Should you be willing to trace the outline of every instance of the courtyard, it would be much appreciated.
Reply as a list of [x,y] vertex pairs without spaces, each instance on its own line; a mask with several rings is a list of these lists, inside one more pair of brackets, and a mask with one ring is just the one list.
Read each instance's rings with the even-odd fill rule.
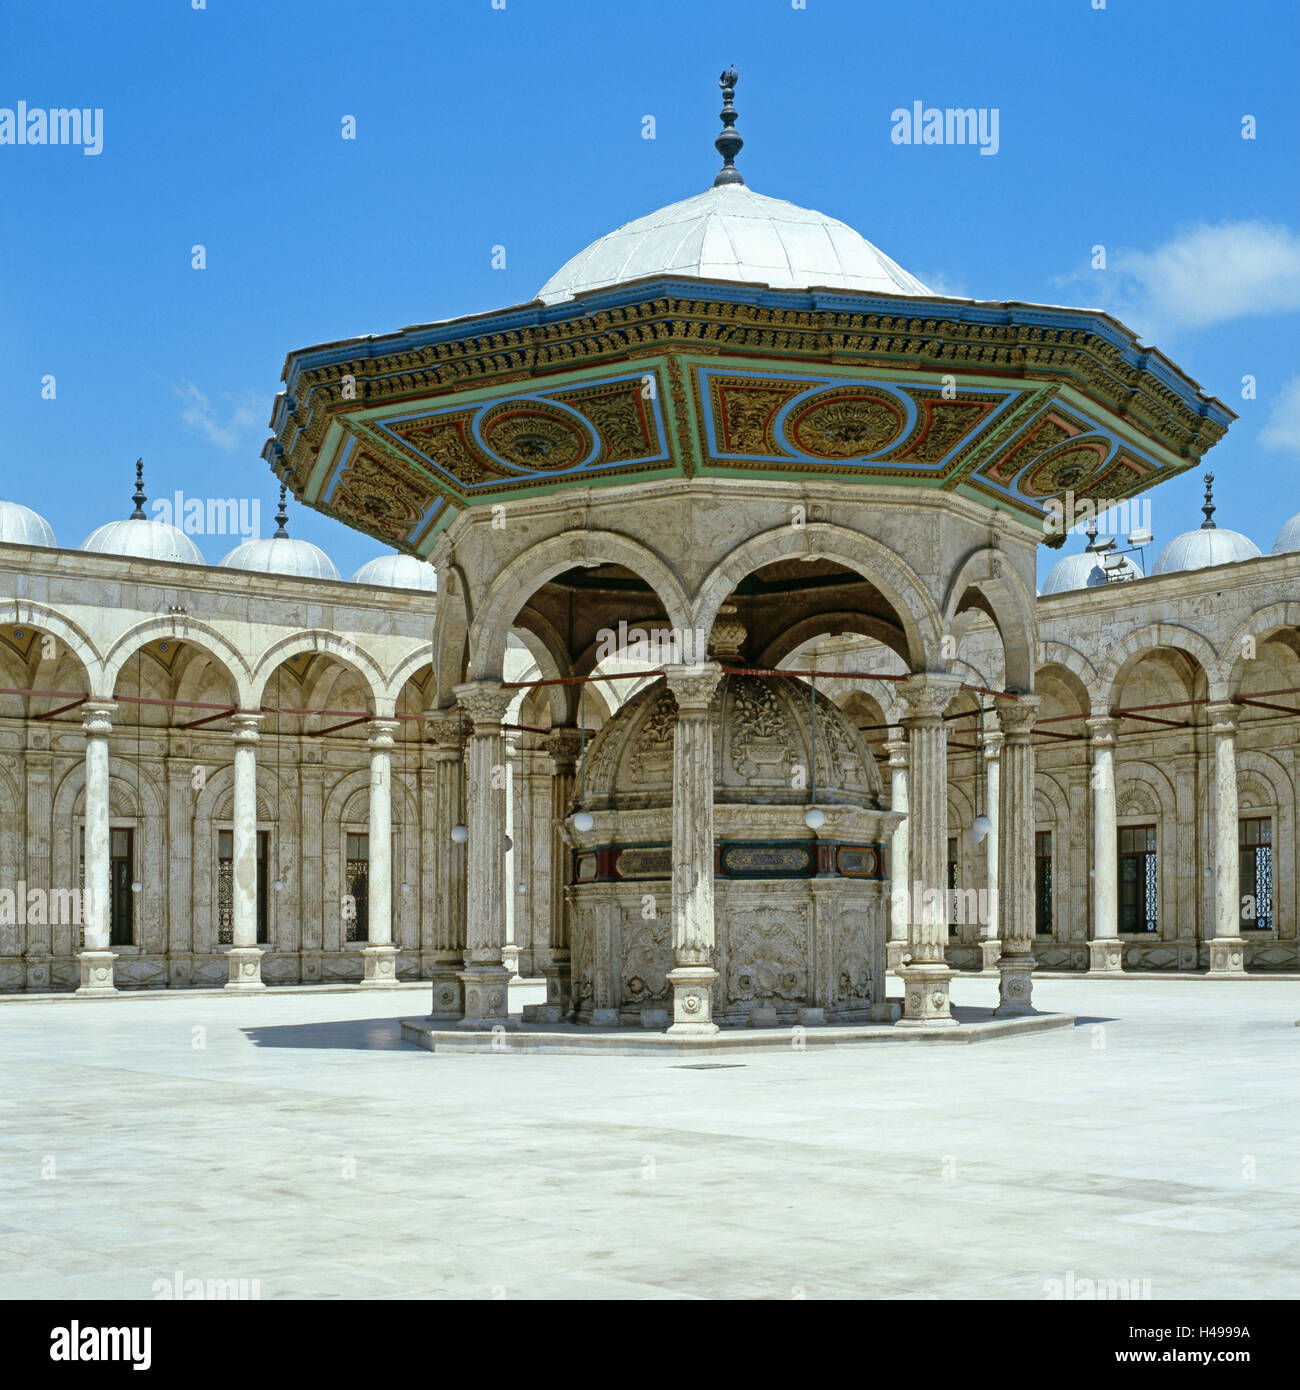
[[[243,1281],[249,1297],[284,1298],[764,1298],[1043,1299],[1051,1296],[1269,1300],[1300,1295],[1300,1123],[1295,1105],[1300,987],[1293,978],[1225,980],[1150,976],[1113,979],[1036,978],[1036,1007],[1078,1016],[1074,1028],[957,1046],[899,1044],[818,1050],[815,1028],[788,1050],[706,1058],[542,1055],[432,1055],[399,1041],[397,1020],[428,1010],[428,985],[375,992],[156,992],[101,1001],[51,997],[0,1002],[0,1294],[7,1298],[152,1298],[193,1281]],[[998,980],[955,976],[955,1008],[994,1006]],[[511,1011],[544,997],[540,986],[514,986]]]

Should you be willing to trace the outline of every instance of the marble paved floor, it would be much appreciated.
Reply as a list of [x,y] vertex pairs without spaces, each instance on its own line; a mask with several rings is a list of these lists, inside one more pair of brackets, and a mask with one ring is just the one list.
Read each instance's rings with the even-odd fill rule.
[[[1149,1280],[1153,1298],[1300,1298],[1300,982],[1043,979],[1035,987],[1042,1006],[1080,1015],[1076,1028],[964,1047],[893,1047],[759,1054],[702,1065],[671,1058],[431,1054],[398,1042],[395,1018],[420,1011],[413,992],[0,1003],[0,1297],[153,1296],[155,1280],[257,1280],[260,1297],[730,1297],[1045,1298],[1053,1280]],[[953,999],[973,1006],[993,1003],[996,981],[959,977]],[[511,999],[515,1010],[538,993],[530,986]]]

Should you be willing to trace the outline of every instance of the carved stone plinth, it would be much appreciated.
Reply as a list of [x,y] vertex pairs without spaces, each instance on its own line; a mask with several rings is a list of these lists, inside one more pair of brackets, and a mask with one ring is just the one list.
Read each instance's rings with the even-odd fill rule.
[[464,1015],[458,1022],[458,1027],[469,1029],[490,1029],[503,1026],[508,1028],[514,1026],[509,1016],[508,986],[512,972],[501,966],[473,966],[458,975],[464,987]]
[[523,1016],[525,1022],[548,1023],[558,1023],[568,1021],[572,1014],[571,985],[571,965],[568,950],[557,950],[545,954],[541,953],[540,971],[546,983],[547,994],[546,1003],[524,1005]]
[[718,1032],[718,1027],[711,1017],[711,990],[718,977],[717,971],[707,966],[679,966],[665,975],[673,991],[673,1021],[667,1032],[676,1035],[708,1035]]
[[1003,1017],[1037,1013],[1032,1004],[1032,975],[1035,965],[1033,955],[1018,955],[1010,957],[1003,956],[998,963],[1000,978],[1000,1003],[994,1011],[994,1017]]
[[886,943],[886,971],[898,974],[910,954],[908,942],[891,940]]
[[938,1028],[954,1026],[956,1021],[951,1017],[949,998],[952,970],[945,964],[904,965],[898,972],[904,982],[905,990],[902,1016],[896,1025],[901,1028]]
[[1244,977],[1246,973],[1244,964],[1246,943],[1243,939],[1232,937],[1217,937],[1209,940],[1209,965],[1208,976],[1220,978]]
[[981,952],[981,973],[990,975],[997,973],[998,965],[1001,955],[1001,942],[995,938],[986,938],[980,940],[978,944]]
[[391,945],[375,945],[364,948],[362,952],[363,964],[363,977],[361,984],[368,987],[391,988],[397,984],[396,972],[398,949]]
[[117,953],[107,950],[101,951],[87,950],[79,953],[80,985],[76,992],[78,997],[107,997],[116,993],[113,968]]
[[266,986],[261,977],[261,960],[264,953],[261,947],[233,947],[226,953],[229,976],[224,989],[231,991],[251,992],[264,990]]
[[1088,973],[1096,975],[1110,975],[1123,973],[1123,956],[1122,945],[1118,939],[1094,939],[1089,942],[1089,962]]
[[458,1021],[464,1016],[462,983],[460,976],[462,967],[458,964],[435,965],[430,973],[432,992],[431,1008],[428,1017],[429,1021]]

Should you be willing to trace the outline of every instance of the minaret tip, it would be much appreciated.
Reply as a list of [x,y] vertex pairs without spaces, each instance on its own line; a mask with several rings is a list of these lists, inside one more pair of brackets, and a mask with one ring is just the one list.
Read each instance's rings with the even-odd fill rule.
[[713,143],[724,161],[722,169],[716,175],[713,186],[744,185],[744,178],[734,166],[734,159],[745,143],[734,127],[738,115],[733,104],[738,75],[733,66],[729,66],[720,76],[718,82],[723,98],[723,108],[720,115],[724,128]]

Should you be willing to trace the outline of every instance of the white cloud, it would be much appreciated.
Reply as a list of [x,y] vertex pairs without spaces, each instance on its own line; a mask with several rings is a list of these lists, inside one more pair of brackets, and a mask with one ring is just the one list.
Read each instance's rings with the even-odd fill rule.
[[1087,279],[1103,306],[1148,340],[1166,338],[1179,330],[1201,328],[1236,318],[1300,310],[1300,236],[1284,226],[1258,221],[1239,221],[1185,228],[1153,251],[1112,254],[1108,269],[1068,278],[1072,284]]
[[225,410],[216,408],[208,395],[190,381],[172,388],[174,395],[182,402],[181,419],[190,430],[216,447],[226,451],[234,451],[255,445],[266,428],[267,403],[255,393],[250,392],[238,397],[224,394]]
[[1300,375],[1288,379],[1281,389],[1259,438],[1262,447],[1287,452],[1300,456]]

